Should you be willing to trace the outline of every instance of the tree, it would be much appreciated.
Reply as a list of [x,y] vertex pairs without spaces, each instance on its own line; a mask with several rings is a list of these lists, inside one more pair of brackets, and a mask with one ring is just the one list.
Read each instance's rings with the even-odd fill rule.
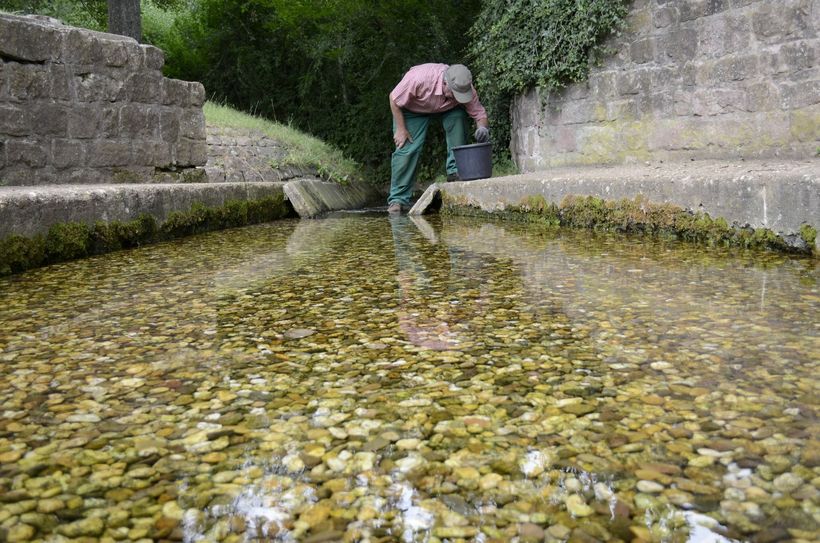
[[141,42],[141,27],[140,4],[140,0],[108,0],[108,32],[131,37]]

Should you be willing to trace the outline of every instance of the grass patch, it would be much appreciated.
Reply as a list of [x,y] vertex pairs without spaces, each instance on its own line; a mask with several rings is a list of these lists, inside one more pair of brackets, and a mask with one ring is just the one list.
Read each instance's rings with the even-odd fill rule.
[[351,159],[345,157],[341,151],[318,139],[294,128],[208,101],[204,105],[204,112],[207,124],[219,127],[251,129],[261,132],[285,147],[287,155],[272,167],[290,167],[315,169],[323,179],[343,184],[363,179],[360,165]]

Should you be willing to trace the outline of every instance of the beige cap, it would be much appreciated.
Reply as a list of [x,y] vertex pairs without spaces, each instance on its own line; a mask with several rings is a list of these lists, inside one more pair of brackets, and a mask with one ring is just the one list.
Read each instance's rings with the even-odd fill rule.
[[456,99],[460,103],[468,103],[473,99],[472,82],[472,75],[470,71],[466,66],[460,64],[456,64],[448,67],[444,74],[444,81],[452,91]]

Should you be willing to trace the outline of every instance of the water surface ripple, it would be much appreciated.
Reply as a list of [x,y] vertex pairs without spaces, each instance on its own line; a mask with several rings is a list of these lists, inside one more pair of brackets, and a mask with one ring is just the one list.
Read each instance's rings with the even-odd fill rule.
[[817,541],[820,516],[820,446],[817,415],[820,350],[820,271],[812,260],[586,232],[549,232],[531,226],[464,219],[353,216],[311,221],[289,221],[221,232],[54,266],[0,280],[0,540],[15,541],[514,541]]

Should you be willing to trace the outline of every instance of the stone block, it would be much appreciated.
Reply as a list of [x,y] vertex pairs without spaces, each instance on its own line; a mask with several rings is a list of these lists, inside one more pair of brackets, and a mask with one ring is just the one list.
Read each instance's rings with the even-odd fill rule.
[[50,95],[53,100],[64,101],[68,101],[72,99],[70,88],[70,84],[72,75],[65,64],[49,64]]
[[125,166],[129,164],[131,160],[131,151],[129,142],[105,140],[93,140],[87,144],[87,164],[92,167]]
[[801,41],[791,42],[781,45],[776,54],[779,64],[783,66],[790,74],[804,70],[807,70],[818,65],[818,58],[820,58],[820,40],[799,40]]
[[160,71],[164,65],[164,53],[159,48],[149,45],[142,45],[141,47],[143,51],[144,59],[144,67],[148,70],[153,70]]
[[36,174],[34,169],[24,165],[12,166],[14,165],[7,164],[5,168],[0,169],[0,186],[29,186],[36,185]]
[[751,25],[749,17],[727,13],[721,16],[709,18],[697,25],[698,58],[716,58],[731,54],[748,54],[754,49],[752,36]]
[[135,44],[131,44],[127,42],[119,41],[107,41],[103,42],[102,53],[102,61],[106,66],[113,67],[123,67],[127,66],[132,58],[137,56],[128,49],[135,47]]
[[[536,88],[531,88],[524,94],[518,96],[514,99],[512,108],[513,122],[516,126],[532,126],[538,123],[538,119],[541,109],[540,100],[538,97],[538,92]],[[213,145],[214,140],[210,134],[208,136],[209,144]],[[218,142],[225,142],[221,136],[216,136]]]
[[712,116],[741,111],[745,110],[747,100],[745,91],[741,89],[714,89],[706,88],[696,90],[693,96],[693,114],[696,116]]
[[180,136],[196,140],[204,140],[206,136],[204,115],[201,109],[197,108],[190,108],[182,111],[180,118]]
[[4,14],[0,14],[0,56],[27,62],[44,62],[58,59],[62,48],[63,33],[57,27],[46,24],[41,24],[28,17],[22,17]]
[[73,91],[78,101],[83,102],[113,102],[119,99],[122,91],[123,85],[121,80],[102,74],[81,69],[75,71],[72,80]]
[[56,169],[74,168],[84,165],[85,157],[85,149],[83,143],[80,141],[68,139],[54,138],[51,143],[51,147],[52,164]]
[[711,69],[708,79],[699,82],[703,84],[709,84],[715,82],[719,82],[740,81],[756,77],[758,74],[758,57],[755,55],[734,55],[728,57],[722,58],[711,64]]
[[32,120],[34,132],[41,136],[48,136],[65,137],[67,134],[68,122],[68,111],[67,107],[61,104],[53,103],[36,103],[29,106],[31,110]]
[[0,139],[0,186],[2,186],[2,170],[6,164],[6,143],[4,139]]
[[45,65],[35,64],[24,64],[13,62],[6,64],[8,75],[8,88],[9,98],[13,100],[26,101],[40,99],[49,99],[51,91],[51,85],[49,77],[49,70]]
[[202,107],[206,99],[206,95],[204,86],[199,82],[188,82],[189,87],[190,91],[190,98],[189,105],[195,107]]
[[160,103],[162,98],[162,76],[142,71],[129,75],[125,84],[125,92],[127,100],[132,102],[147,103]]
[[622,120],[632,120],[638,117],[637,101],[634,99],[625,99],[621,100],[614,100],[606,102],[605,108],[607,121]]
[[577,124],[590,122],[592,119],[591,109],[586,101],[573,101],[571,102],[565,102],[562,106],[559,124]]
[[171,164],[171,151],[170,147],[167,143],[155,140],[143,140],[133,142],[132,149],[132,160],[135,165],[148,166],[159,168],[168,168]]
[[798,110],[790,111],[789,118],[790,133],[793,139],[802,142],[807,142],[816,145],[816,141],[820,141],[820,107],[815,106]]
[[647,99],[639,102],[639,112],[641,116],[650,115],[656,117],[666,117],[673,111],[675,102],[673,91],[661,91],[650,94]]
[[190,92],[188,82],[180,80],[167,78],[163,78],[161,83],[162,85],[162,104],[167,105],[172,105],[185,107],[189,104],[190,98]]
[[166,108],[160,111],[160,127],[161,139],[166,142],[175,142],[178,140],[180,132],[180,110],[175,108]]
[[6,151],[7,161],[9,165],[26,166],[33,168],[41,168],[46,166],[49,161],[48,144],[43,142],[36,141],[28,139],[8,139],[6,145]]
[[10,99],[8,87],[8,81],[6,63],[0,57],[0,102],[5,102]]
[[75,64],[89,66],[95,64],[103,58],[103,49],[100,43],[90,32],[80,29],[71,29],[66,32],[63,47],[62,57],[65,64]]
[[681,28],[683,29],[673,30],[658,36],[657,49],[658,52],[657,57],[658,62],[663,63],[672,62],[680,64],[693,60],[696,56],[697,52],[697,32],[692,28]]
[[675,90],[673,93],[673,108],[672,110],[676,116],[689,116],[693,114],[693,105],[692,107],[693,96],[692,92],[687,90]]
[[190,142],[191,147],[190,154],[191,165],[196,166],[204,166],[207,161],[207,153],[208,151],[206,142],[202,140],[196,140]]
[[24,136],[29,134],[31,130],[31,120],[28,108],[20,105],[7,103],[9,104],[0,104],[0,135]]
[[113,104],[101,108],[97,132],[98,137],[110,139],[117,139],[120,135],[119,131],[120,123],[120,110],[123,106],[119,104]]
[[68,170],[64,173],[66,181],[63,181],[68,184],[103,184],[111,182],[111,173],[105,170],[94,168],[73,168]]
[[656,28],[666,28],[678,23],[679,19],[679,13],[677,7],[667,5],[657,8],[653,13],[653,23]]
[[680,11],[680,21],[685,22],[690,21],[704,17],[708,17],[729,9],[729,0],[687,0],[678,3]]
[[678,87],[682,84],[681,80],[682,70],[676,66],[667,65],[665,66],[657,66],[647,67],[650,80],[650,88],[656,90],[673,87]]
[[815,80],[791,82],[785,82],[779,85],[779,89],[782,109],[788,110],[812,106],[820,103],[820,84]]
[[204,142],[192,140],[182,137],[175,147],[175,165],[180,167],[197,166],[204,166],[207,161],[207,146]]
[[764,43],[776,43],[788,40],[810,38],[815,37],[817,31],[812,20],[812,11],[811,0],[783,0],[778,2],[761,2],[755,5],[752,16],[752,27],[755,38]]
[[155,139],[159,137],[160,127],[160,113],[157,107],[153,106],[138,104],[131,104],[123,106],[120,110],[119,136],[136,140],[145,139]]
[[87,139],[96,137],[98,127],[101,114],[101,110],[97,106],[85,104],[73,104],[68,112],[67,127],[67,135],[71,138]]
[[655,40],[651,37],[648,37],[637,40],[630,45],[630,57],[633,63],[638,64],[643,64],[652,61],[654,57]]
[[564,90],[564,95],[565,99],[570,100],[582,100],[586,99],[589,95],[589,85],[587,81],[569,84]]
[[639,94],[647,92],[650,86],[650,73],[646,70],[637,70],[635,71],[625,72],[617,77],[616,86],[618,94],[622,96]]
[[616,95],[616,73],[611,71],[591,73],[589,80],[590,93],[593,98],[600,101],[612,97]]
[[780,107],[780,96],[778,88],[772,81],[766,80],[749,85],[745,87],[746,95],[746,99],[745,110],[752,112],[770,111]]

